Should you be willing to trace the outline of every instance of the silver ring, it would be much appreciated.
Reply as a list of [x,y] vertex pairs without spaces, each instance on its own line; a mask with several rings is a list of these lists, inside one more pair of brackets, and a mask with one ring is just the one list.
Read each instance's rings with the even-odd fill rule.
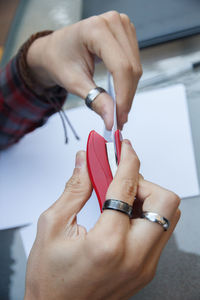
[[105,89],[104,89],[101,87],[97,87],[91,90],[90,91],[86,97],[85,99],[85,103],[91,110],[92,108],[92,103],[100,93],[104,93],[104,92],[106,93]]
[[132,218],[132,211],[133,207],[127,203],[119,200],[113,199],[109,199],[104,202],[102,210],[109,209],[116,210],[125,214],[128,215],[129,218]]
[[147,211],[144,211],[142,214],[141,218],[144,218],[150,221],[150,222],[154,222],[157,223],[162,226],[165,231],[167,231],[170,225],[170,222],[164,217],[163,217],[156,213]]

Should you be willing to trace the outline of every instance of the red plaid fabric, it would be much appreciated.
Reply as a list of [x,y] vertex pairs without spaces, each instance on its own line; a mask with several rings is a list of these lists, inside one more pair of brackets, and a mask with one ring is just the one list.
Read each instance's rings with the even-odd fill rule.
[[54,113],[55,113],[55,107],[54,103],[61,108],[66,98],[67,93],[63,88],[59,87],[52,88],[50,94],[47,93],[40,96],[36,95],[26,84],[22,79],[20,75],[17,63],[18,61],[18,56],[15,56],[8,64],[5,68],[0,71],[0,149],[4,149],[16,142],[27,133],[44,124],[48,117]]

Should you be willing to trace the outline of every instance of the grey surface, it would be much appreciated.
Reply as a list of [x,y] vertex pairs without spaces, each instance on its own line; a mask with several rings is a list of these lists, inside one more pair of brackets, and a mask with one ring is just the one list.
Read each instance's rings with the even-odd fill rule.
[[26,258],[21,238],[20,233],[18,229],[10,229],[8,230],[0,230],[0,300],[8,300],[10,299],[15,300],[19,300],[23,299],[24,294],[25,278],[26,262]]
[[69,25],[80,20],[82,3],[82,0],[33,0],[21,0],[20,5],[16,13],[16,16],[11,27],[7,41],[5,51],[2,60],[1,65],[4,66],[8,62],[9,58],[16,54],[16,53],[25,40],[29,38],[31,34],[40,31],[48,29],[55,30],[64,26]]
[[199,284],[200,274],[200,256],[195,254],[182,251],[179,249],[174,236],[173,236],[168,243],[165,249],[162,254],[155,278],[149,285],[131,299],[138,300],[161,300],[199,300],[200,298]]
[[137,36],[139,40],[140,47],[144,47],[166,41],[189,35],[200,31],[200,1],[196,0],[123,0],[83,0],[83,18],[100,14],[110,10],[116,10],[127,14],[136,27]]

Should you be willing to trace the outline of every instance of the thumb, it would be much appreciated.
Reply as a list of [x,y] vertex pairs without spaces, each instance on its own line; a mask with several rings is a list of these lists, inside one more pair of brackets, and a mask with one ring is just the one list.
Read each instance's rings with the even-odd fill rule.
[[[104,92],[98,95],[93,101],[91,106],[92,110],[96,112],[103,120],[105,124],[105,126],[107,130],[111,130],[113,125],[114,105],[112,97],[108,94],[108,93]],[[89,92],[97,86],[93,80],[92,78],[86,77],[84,81],[81,77],[77,82],[79,82],[79,86],[76,85],[76,86],[73,91],[69,91],[77,95],[84,99],[86,98]]]
[[[104,92],[98,95],[93,101],[91,106],[92,110],[98,114],[103,120],[105,124],[105,126],[107,130],[111,130],[112,129],[113,121],[114,105],[112,97],[108,94],[108,93]],[[87,76],[85,73],[79,72],[81,73],[77,76],[76,74],[76,80],[77,84],[73,85],[72,84],[69,88],[67,84],[63,84],[64,87],[71,93],[77,95],[83,99],[84,100],[92,89],[96,88],[97,86],[91,77]]]
[[101,116],[104,121],[106,129],[111,131],[113,124],[114,106],[113,101],[110,95],[106,93],[100,93],[95,99],[92,104],[92,108],[95,112]]
[[86,161],[86,155],[85,151],[79,151],[76,156],[75,167],[72,176],[67,183],[64,191],[60,198],[45,212],[45,214],[51,216],[47,219],[49,219],[55,229],[59,230],[66,226],[67,222],[74,216],[79,212],[86,202],[90,197],[92,192],[92,186],[89,177]]

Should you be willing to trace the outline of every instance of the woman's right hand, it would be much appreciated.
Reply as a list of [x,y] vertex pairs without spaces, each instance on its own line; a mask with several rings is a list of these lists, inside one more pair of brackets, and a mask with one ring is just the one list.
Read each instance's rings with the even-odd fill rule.
[[[96,56],[103,61],[107,69],[113,77],[116,96],[118,125],[120,130],[127,121],[128,116],[136,90],[138,82],[142,74],[142,67],[140,61],[138,45],[135,29],[128,16],[114,11],[110,11],[99,15],[88,18],[74,24],[55,31],[51,34],[35,40],[29,49],[27,57],[27,63],[33,77],[38,83],[48,87],[57,85],[61,86],[71,93],[85,99],[90,90],[96,87],[94,80],[95,58]],[[108,130],[111,130],[113,123],[113,99],[106,93],[101,93],[92,105],[92,109],[102,117]]]
[[76,165],[73,175],[67,184],[63,195],[39,218],[37,236],[28,261],[26,280],[26,290],[25,299],[49,300],[84,299],[114,299],[128,299],[148,283],[154,276],[161,253],[176,225],[180,216],[180,212],[178,208],[180,200],[177,195],[145,180],[139,174],[139,161],[130,143],[126,139],[122,144],[121,160],[116,175],[107,192],[107,198],[122,200],[133,206],[135,197],[143,210],[155,212],[167,218],[170,222],[169,231],[164,231],[161,225],[140,218],[130,219],[125,214],[110,210],[105,210],[92,230],[88,232],[81,226],[77,224],[76,216],[91,195],[92,188],[87,169],[85,152],[78,152],[76,160]]

